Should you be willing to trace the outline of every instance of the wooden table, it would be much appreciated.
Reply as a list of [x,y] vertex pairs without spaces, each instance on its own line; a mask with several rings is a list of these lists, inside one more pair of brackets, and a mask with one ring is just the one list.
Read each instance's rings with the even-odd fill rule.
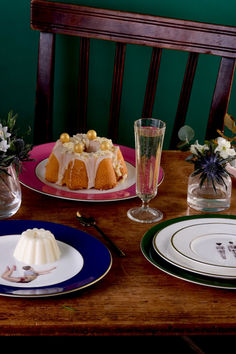
[[[12,219],[24,219],[41,220],[59,223],[83,230],[101,239],[95,230],[82,227],[75,218],[76,211],[95,217],[99,225],[126,253],[126,257],[120,258],[113,254],[113,262],[112,267],[106,276],[94,285],[73,293],[61,296],[31,299],[0,296],[0,335],[144,335],[186,335],[209,334],[236,334],[236,292],[231,290],[212,288],[191,283],[171,276],[161,271],[148,262],[142,254],[140,248],[140,242],[144,234],[152,225],[135,223],[129,220],[126,214],[129,208],[140,203],[138,198],[116,202],[100,203],[78,202],[56,199],[30,190],[22,186],[23,199],[21,208]],[[181,216],[200,214],[189,208],[186,203],[186,197],[187,179],[192,170],[192,166],[184,161],[184,153],[173,151],[164,151],[162,157],[162,164],[165,174],[164,180],[159,188],[158,195],[150,204],[155,205],[163,211],[165,220]],[[236,214],[236,199],[234,186],[231,208],[221,214]]]

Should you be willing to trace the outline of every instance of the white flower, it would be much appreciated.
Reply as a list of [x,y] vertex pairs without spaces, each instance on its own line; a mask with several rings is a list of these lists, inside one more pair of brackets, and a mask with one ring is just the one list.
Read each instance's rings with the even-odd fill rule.
[[218,146],[215,148],[215,152],[217,152],[218,151],[221,157],[225,159],[226,158],[230,156],[235,156],[236,154],[235,150],[232,148],[230,142],[225,139],[221,137],[216,138]]
[[11,134],[7,132],[8,127],[2,127],[2,124],[0,124],[0,151],[4,152],[8,151],[6,150],[11,146],[8,143],[7,139],[11,136]]
[[204,144],[205,145],[201,145],[197,142],[199,141],[197,139],[194,145],[193,143],[190,147],[190,151],[193,152],[191,153],[197,155],[198,151],[202,153],[203,152],[206,150],[210,150],[209,149],[208,145]]
[[10,146],[9,143],[8,145],[6,140],[2,140],[0,143],[0,151],[5,152],[7,151]]
[[8,133],[8,131],[7,133],[8,127],[2,127],[2,125],[0,122],[0,138],[5,139],[5,140],[12,135],[10,134],[12,133]]

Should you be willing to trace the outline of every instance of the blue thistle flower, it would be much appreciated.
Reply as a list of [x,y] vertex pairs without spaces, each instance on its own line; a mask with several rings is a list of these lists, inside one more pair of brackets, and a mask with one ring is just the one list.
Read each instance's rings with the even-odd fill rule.
[[231,175],[226,169],[226,164],[231,161],[235,159],[235,157],[229,157],[225,159],[221,157],[218,151],[214,153],[214,143],[209,143],[209,149],[203,150],[205,151],[200,151],[196,148],[196,155],[189,156],[186,160],[194,164],[194,169],[193,176],[200,175],[200,189],[204,182],[211,183],[215,192],[216,192],[216,183],[221,184],[219,185],[224,185],[227,190],[227,186],[225,183],[224,178]]

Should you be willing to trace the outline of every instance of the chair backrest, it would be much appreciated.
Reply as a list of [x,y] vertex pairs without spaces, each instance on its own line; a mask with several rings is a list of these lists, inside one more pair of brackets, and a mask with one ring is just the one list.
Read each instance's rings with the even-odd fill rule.
[[189,103],[191,91],[199,55],[200,53],[215,55],[221,57],[218,75],[212,100],[206,132],[206,138],[212,138],[216,136],[216,129],[223,129],[224,117],[228,106],[235,66],[236,50],[236,27],[225,26],[132,13],[101,9],[76,5],[38,0],[31,0],[31,28],[40,32],[37,80],[35,122],[35,144],[51,141],[52,137],[52,121],[53,89],[55,50],[55,34],[64,34],[81,37],[80,46],[78,109],[78,118],[77,131],[82,132],[86,130],[89,52],[89,46],[90,38],[101,39],[116,42],[116,47],[112,89],[110,106],[109,129],[109,137],[117,142],[120,107],[125,57],[126,44],[146,45],[153,48],[152,53],[143,106],[142,116],[152,116],[161,56],[163,48],[189,52],[188,58],[177,110],[171,141],[170,148],[175,148],[178,141],[177,132],[184,124]]

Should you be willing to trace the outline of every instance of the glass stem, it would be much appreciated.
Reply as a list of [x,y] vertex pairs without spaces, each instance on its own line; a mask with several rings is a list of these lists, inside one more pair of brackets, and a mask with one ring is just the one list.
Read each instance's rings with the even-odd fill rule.
[[142,201],[142,208],[144,209],[148,209],[149,207],[149,202],[145,201]]

